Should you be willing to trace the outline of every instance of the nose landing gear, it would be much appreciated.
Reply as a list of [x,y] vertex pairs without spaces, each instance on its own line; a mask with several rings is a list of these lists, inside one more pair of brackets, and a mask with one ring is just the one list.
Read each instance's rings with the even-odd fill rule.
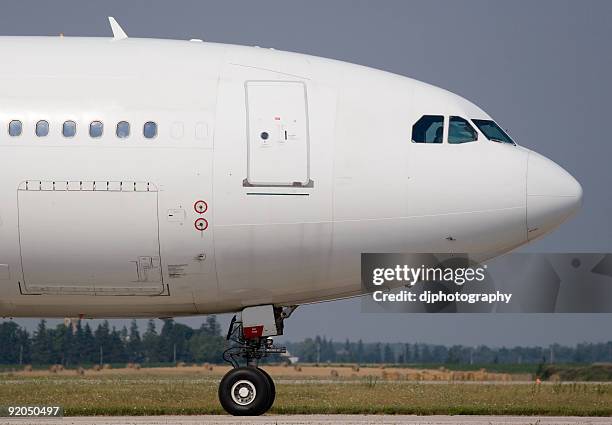
[[[286,307],[258,306],[244,309],[240,315],[240,320],[235,315],[231,322],[227,337],[231,345],[224,353],[224,360],[232,364],[233,368],[223,377],[219,386],[218,394],[221,405],[229,413],[236,416],[251,416],[260,415],[268,411],[274,403],[276,392],[274,383],[270,375],[258,366],[259,360],[271,354],[281,354],[286,352],[285,347],[274,346],[270,335],[283,335],[283,320],[293,312],[297,306]],[[240,362],[244,362],[247,366],[240,366]]]

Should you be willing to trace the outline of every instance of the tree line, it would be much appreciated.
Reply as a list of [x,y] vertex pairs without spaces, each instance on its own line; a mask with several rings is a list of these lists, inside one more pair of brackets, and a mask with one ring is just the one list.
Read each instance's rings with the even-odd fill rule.
[[[110,326],[107,321],[102,322],[94,329],[86,322],[81,321],[49,327],[45,320],[41,320],[32,334],[11,320],[0,323],[0,364],[26,364],[43,365],[58,364],[73,366],[84,364],[131,363],[151,364],[185,362],[212,363],[223,363],[222,355],[227,345],[216,317],[211,314],[199,328],[194,328],[166,318],[158,332],[155,321],[148,321],[145,331],[141,332],[136,321],[119,329]],[[612,341],[605,343],[584,343],[573,346],[552,345],[544,347],[500,347],[426,344],[422,343],[366,343],[360,340],[339,342],[319,336],[298,342],[285,342],[290,356],[299,358],[300,363],[332,363],[441,364],[519,364],[612,362]],[[287,360],[276,356],[267,360],[276,362]]]
[[141,333],[135,320],[131,322],[129,329],[125,326],[120,329],[110,326],[107,320],[102,322],[93,330],[87,322],[83,325],[80,320],[73,324],[59,324],[53,328],[49,327],[44,319],[40,321],[35,331],[31,334],[14,322],[9,321],[0,323],[0,364],[34,364],[38,365],[61,364],[67,366],[86,364],[124,363],[132,362],[137,363],[203,362],[218,363],[222,362],[222,354],[225,347],[225,338],[221,336],[221,330],[215,316],[208,316],[205,322],[197,329],[178,323],[171,319],[164,320],[160,332],[156,328],[155,321],[149,319],[145,331]]
[[320,363],[324,362],[341,363],[430,364],[511,364],[568,363],[581,363],[612,362],[612,341],[601,343],[583,343],[572,346],[566,346],[555,344],[544,347],[527,347],[523,346],[507,347],[470,346],[454,345],[450,346],[420,343],[365,343],[360,340],[356,342],[348,340],[340,342],[318,336],[303,341],[285,344],[292,355],[299,357],[301,361],[309,363]]

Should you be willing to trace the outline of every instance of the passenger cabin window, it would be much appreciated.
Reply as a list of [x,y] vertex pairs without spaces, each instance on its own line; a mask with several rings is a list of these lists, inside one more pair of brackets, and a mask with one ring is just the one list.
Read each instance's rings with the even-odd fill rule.
[[207,138],[208,134],[208,127],[206,123],[202,122],[197,122],[199,123],[196,123],[195,131],[195,135],[196,139],[200,140],[204,140]]
[[49,131],[49,123],[45,120],[41,120],[36,123],[35,132],[36,136],[40,137],[44,137],[48,135]]
[[182,138],[184,134],[184,126],[182,122],[174,122],[171,127],[171,136],[172,138],[177,140]]
[[62,133],[64,137],[70,138],[75,136],[76,132],[76,123],[73,121],[69,120],[64,122],[62,128]]
[[126,121],[121,121],[117,124],[116,131],[116,136],[119,138],[125,138],[129,137],[130,133],[130,124]]
[[515,143],[506,132],[493,121],[492,120],[488,120],[472,119],[472,121],[487,138],[492,141],[503,143],[507,143],[515,145]]
[[448,144],[459,144],[471,142],[476,141],[478,137],[476,130],[472,127],[466,119],[459,117],[455,116],[451,116],[449,120],[449,125]]
[[89,132],[90,137],[95,138],[99,138],[102,136],[103,132],[103,123],[100,121],[94,121],[90,123]]
[[8,131],[10,136],[12,137],[16,137],[21,135],[22,131],[22,122],[18,120],[12,120],[11,122],[10,120]]
[[412,141],[415,143],[442,143],[444,123],[444,117],[439,115],[424,115],[412,126]]
[[143,130],[143,134],[145,138],[151,139],[157,136],[157,124],[154,122],[149,121],[144,124]]

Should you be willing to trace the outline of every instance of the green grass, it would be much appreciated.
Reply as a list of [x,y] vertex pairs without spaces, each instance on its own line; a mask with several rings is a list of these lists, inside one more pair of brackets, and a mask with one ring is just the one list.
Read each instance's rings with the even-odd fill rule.
[[[271,413],[297,414],[332,413],[407,414],[472,414],[612,416],[612,385],[604,384],[431,384],[395,383],[367,379],[334,383],[322,383],[315,381],[303,383],[277,378],[277,399]],[[63,405],[66,416],[83,415],[152,415],[181,414],[223,414],[217,399],[217,379],[186,372],[171,374],[102,375],[31,377],[0,375],[0,405],[18,404],[25,405]]]

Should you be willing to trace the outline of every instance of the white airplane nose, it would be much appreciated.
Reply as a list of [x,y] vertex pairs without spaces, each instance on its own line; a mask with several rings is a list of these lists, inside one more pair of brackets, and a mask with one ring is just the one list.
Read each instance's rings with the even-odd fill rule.
[[561,167],[552,161],[534,152],[530,152],[528,159],[527,184],[527,220],[528,240],[532,240],[551,231],[577,212],[581,206],[583,193],[582,188],[578,181]]

